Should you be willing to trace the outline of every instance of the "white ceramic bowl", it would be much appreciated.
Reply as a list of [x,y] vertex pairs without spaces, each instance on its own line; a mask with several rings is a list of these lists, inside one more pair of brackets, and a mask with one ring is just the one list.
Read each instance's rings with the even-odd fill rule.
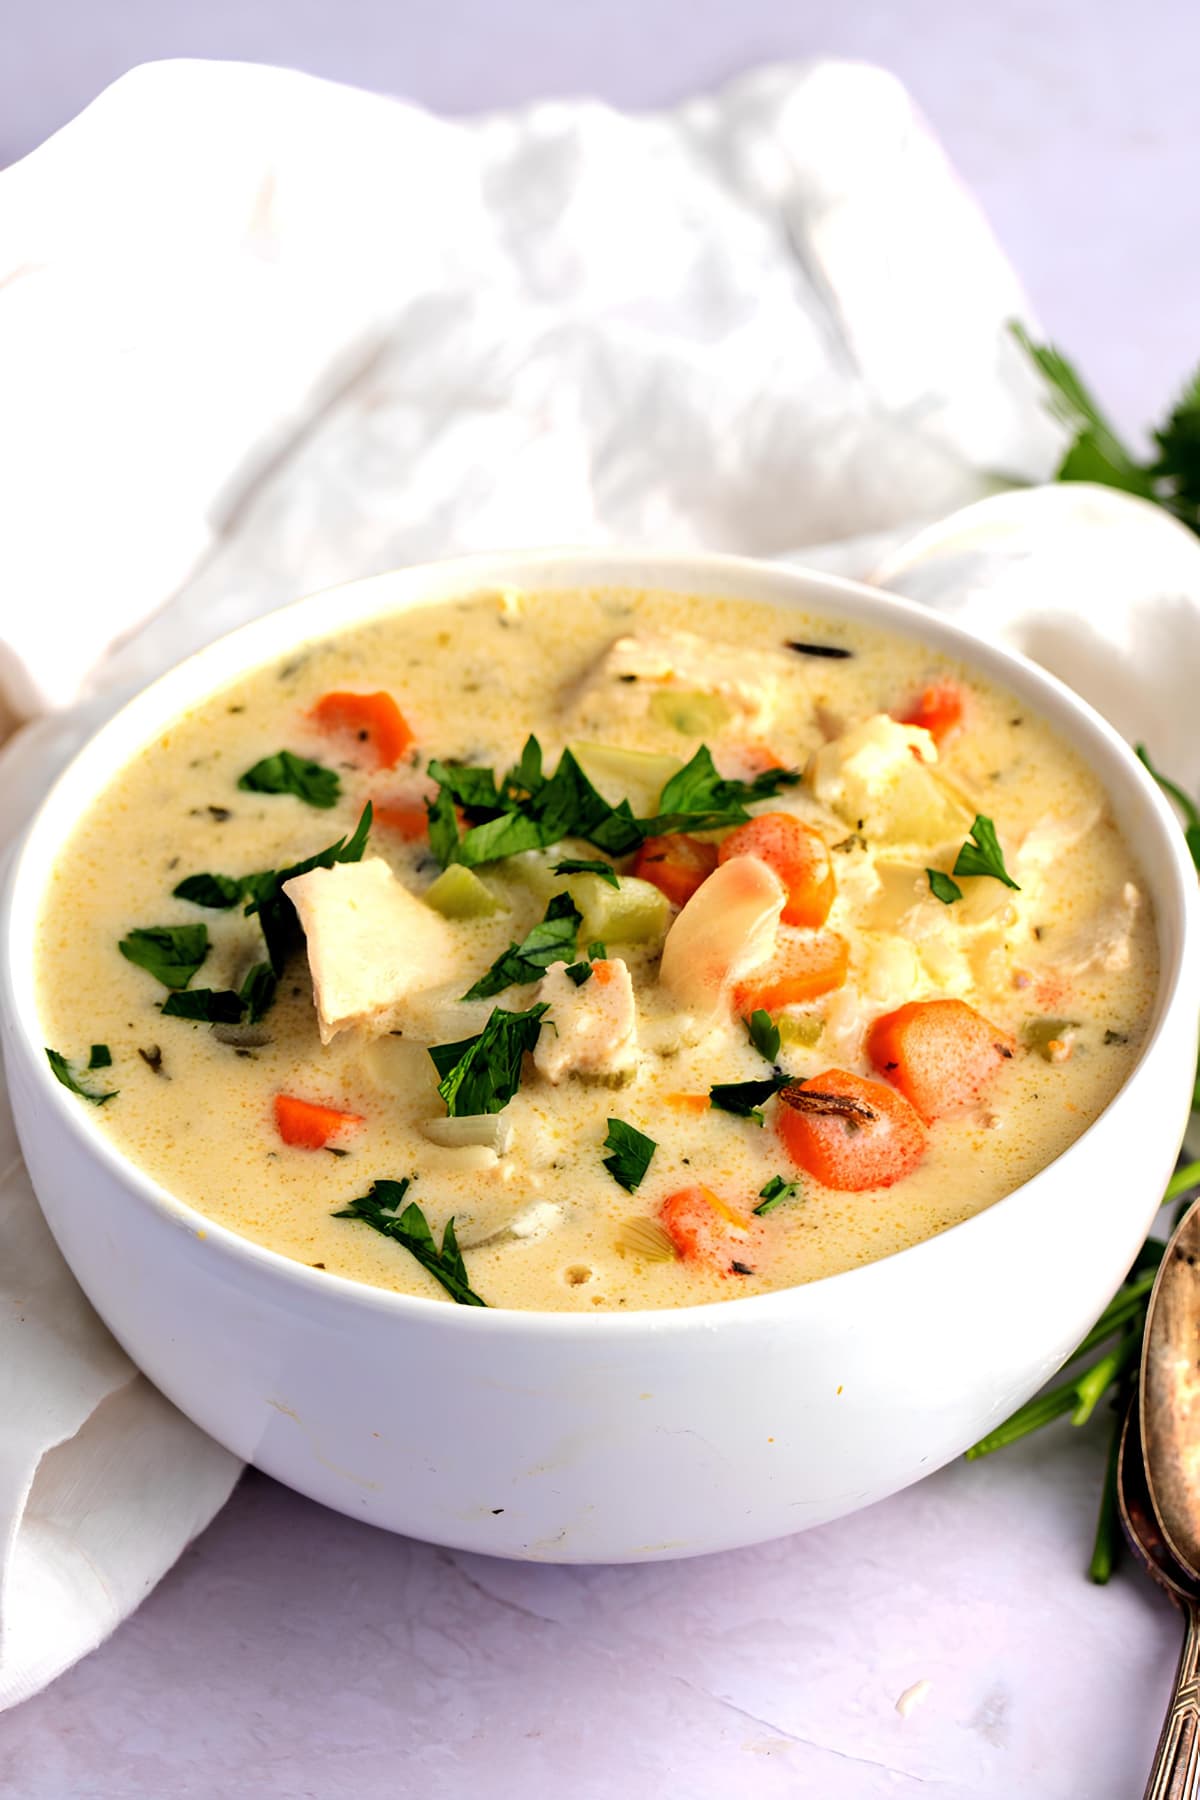
[[[321,1502],[401,1533],[497,1555],[557,1561],[614,1561],[676,1556],[747,1544],[820,1523],[881,1498],[945,1463],[1027,1398],[1067,1355],[1120,1281],[1154,1214],[1184,1128],[1193,1081],[1200,992],[1195,875],[1168,807],[1115,732],[1056,680],[916,607],[843,581],[738,559],[587,552],[481,556],[382,576],[297,602],[210,646],[139,695],[86,746],[44,802],[14,866],[3,921],[3,1048],[20,1138],[48,1223],[85,1292],[134,1360],[180,1409],[238,1455]],[[75,822],[118,768],[183,710],[230,680],[307,640],[371,617],[501,584],[562,590],[604,584],[745,597],[880,625],[967,660],[1046,716],[1099,774],[1150,887],[1160,940],[1161,979],[1143,1055],[1121,1094],[1063,1156],[1005,1199],[946,1233],[872,1265],[787,1291],[676,1311],[582,1316],[471,1309],[373,1290],[287,1260],[207,1220],[133,1167],[49,1072],[34,1001],[37,910],[55,857]]]

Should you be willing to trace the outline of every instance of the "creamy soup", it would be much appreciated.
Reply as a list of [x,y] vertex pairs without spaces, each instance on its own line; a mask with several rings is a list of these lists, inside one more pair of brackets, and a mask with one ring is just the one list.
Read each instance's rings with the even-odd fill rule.
[[398,614],[305,646],[195,707],[116,776],[61,854],[41,917],[40,1008],[54,1067],[117,1147],[201,1214],[312,1268],[429,1299],[542,1310],[643,1309],[722,1300],[806,1282],[896,1252],[983,1209],[1059,1155],[1115,1095],[1138,1054],[1156,982],[1155,930],[1139,873],[1090,771],[1024,703],[920,645],[867,627],[738,601],[607,590],[563,596],[505,592]]

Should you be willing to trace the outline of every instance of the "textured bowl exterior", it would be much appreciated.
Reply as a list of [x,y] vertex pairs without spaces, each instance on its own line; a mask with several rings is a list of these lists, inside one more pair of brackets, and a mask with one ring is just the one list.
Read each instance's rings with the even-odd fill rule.
[[[94,738],[52,790],[15,861],[0,922],[0,1030],[14,1113],[35,1188],[57,1242],[88,1297],[135,1361],[174,1403],[231,1450],[314,1499],[392,1530],[465,1549],[547,1561],[619,1561],[692,1554],[756,1542],[824,1522],[888,1495],[951,1459],[1032,1393],[1065,1357],[1122,1278],[1155,1212],[1185,1125],[1193,1082],[1200,988],[1195,877],[1171,812],[1116,734],[1056,681],[917,608],[845,582],[733,558],[554,551],[468,559],[380,577],[299,602],[211,646],[140,695]],[[1156,909],[1163,977],[1143,1056],[1120,1095],[1071,1148],[1030,1182],[969,1221],[894,1257],[793,1290],[670,1312],[563,1315],[466,1308],[373,1290],[288,1261],[210,1222],[151,1182],[102,1137],[90,1112],[52,1080],[33,1003],[37,910],[57,851],[95,792],[171,719],[231,678],[331,629],[401,608],[499,587],[643,586],[760,599],[878,623],[966,659],[1043,712],[1099,773],[1146,877]]]

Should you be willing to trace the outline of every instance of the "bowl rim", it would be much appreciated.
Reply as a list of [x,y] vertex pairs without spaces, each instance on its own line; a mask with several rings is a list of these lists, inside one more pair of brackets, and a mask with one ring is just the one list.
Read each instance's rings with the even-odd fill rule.
[[[1043,667],[921,604],[802,564],[698,551],[670,552],[567,545],[476,553],[412,565],[313,591],[236,627],[175,663],[119,706],[72,754],[23,830],[9,863],[0,916],[0,971],[7,1037],[15,1038],[33,1070],[37,1103],[134,1201],[198,1241],[203,1251],[313,1303],[314,1312],[346,1305],[452,1331],[479,1330],[626,1339],[773,1322],[815,1297],[886,1278],[886,1272],[953,1252],[951,1246],[985,1235],[1024,1203],[1035,1205],[1089,1140],[1144,1087],[1164,1034],[1184,1004],[1195,1011],[1200,994],[1200,892],[1182,833],[1165,797],[1122,738],[1088,702]],[[505,585],[544,591],[607,587],[741,598],[855,619],[923,642],[979,670],[1035,705],[1087,764],[1113,800],[1112,781],[1096,765],[1098,752],[1125,787],[1123,802],[1144,812],[1159,837],[1155,857],[1139,859],[1155,903],[1160,968],[1151,1021],[1136,1063],[1108,1104],[1056,1158],[990,1205],[933,1235],[883,1257],[793,1286],[679,1307],[585,1312],[458,1306],[434,1296],[403,1294],[307,1265],[235,1231],[171,1192],[113,1143],[50,1071],[39,1027],[33,973],[36,929],[52,868],[80,813],[66,806],[76,784],[98,793],[152,740],[164,697],[185,689],[166,717],[205,703],[231,681],[251,674],[283,651],[416,605],[442,605]]]

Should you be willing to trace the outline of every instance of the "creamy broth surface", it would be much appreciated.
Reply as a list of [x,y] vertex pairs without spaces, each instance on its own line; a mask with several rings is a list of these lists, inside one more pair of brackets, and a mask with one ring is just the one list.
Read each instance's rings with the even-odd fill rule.
[[[609,590],[571,594],[482,594],[456,604],[406,611],[306,646],[199,705],[117,775],[64,849],[45,898],[38,975],[44,1033],[86,1087],[120,1092],[92,1114],[98,1129],[155,1179],[209,1218],[302,1263],[390,1290],[451,1301],[403,1246],[337,1211],[382,1179],[406,1178],[438,1241],[453,1215],[472,1288],[490,1305],[541,1310],[646,1309],[728,1299],[809,1281],[904,1249],[986,1207],[1059,1155],[1112,1099],[1138,1055],[1158,975],[1154,925],[1142,881],[1095,778],[1034,713],[972,672],[908,640],[858,625],[746,602]],[[928,1124],[920,1162],[891,1186],[836,1192],[793,1163],[777,1128],[782,1099],[765,1101],[762,1124],[704,1105],[711,1086],[772,1075],[728,995],[707,1032],[658,987],[662,929],[635,943],[606,937],[607,956],[628,966],[637,1007],[638,1051],[617,1078],[547,1080],[527,1056],[504,1151],[431,1142],[422,1127],[446,1115],[427,1047],[471,1038],[495,1007],[522,1011],[538,999],[537,983],[465,1003],[464,991],[567,890],[583,910],[608,904],[597,876],[554,877],[553,861],[603,855],[579,839],[477,868],[499,909],[486,918],[446,921],[447,956],[386,1019],[321,1041],[303,945],[284,970],[275,1003],[246,1041],[160,1012],[167,990],[117,950],[131,927],[206,924],[211,948],[191,988],[234,988],[263,951],[256,919],[172,897],[180,878],[204,870],[234,875],[293,864],[352,832],[368,797],[381,811],[367,847],[418,897],[440,874],[427,843],[385,821],[431,794],[429,759],[509,769],[532,731],[551,771],[566,744],[616,746],[686,762],[706,743],[721,774],[750,780],[770,755],[807,778],[749,806],[751,814],[790,813],[826,843],[838,893],[824,926],[849,947],[847,978],[820,996],[775,1011],[785,1033],[777,1064],[800,1082],[834,1068],[883,1082],[865,1047],[872,1022],[913,1000],[961,998],[1012,1048],[972,1105]],[[942,816],[924,834],[859,817],[839,759],[850,732],[946,682],[964,696],[965,715],[932,764]],[[352,734],[322,732],[311,715],[322,695],[342,690],[392,694],[415,738],[393,769],[365,768]],[[663,1230],[645,1232],[668,1196],[699,1183],[748,1224],[726,1257],[663,1253]],[[337,771],[342,791],[333,808],[237,787],[244,771],[284,747]],[[946,905],[930,894],[925,865],[947,872],[977,813],[993,820],[1015,892],[990,875],[961,879],[962,899]],[[362,1117],[320,1150],[283,1143],[272,1108],[282,1093]],[[617,639],[653,645],[682,631],[710,641],[711,659],[673,672],[610,660]],[[637,1192],[626,1193],[603,1164],[609,1118],[642,1131],[658,1146]],[[773,1176],[797,1181],[797,1191],[761,1218],[752,1211]],[[112,1067],[84,1073],[93,1043],[110,1047]],[[787,648],[789,641],[851,652],[822,657]],[[575,989],[581,1005],[602,991],[597,974]],[[772,694],[760,704],[758,666]],[[631,795],[635,814],[659,809]]]

